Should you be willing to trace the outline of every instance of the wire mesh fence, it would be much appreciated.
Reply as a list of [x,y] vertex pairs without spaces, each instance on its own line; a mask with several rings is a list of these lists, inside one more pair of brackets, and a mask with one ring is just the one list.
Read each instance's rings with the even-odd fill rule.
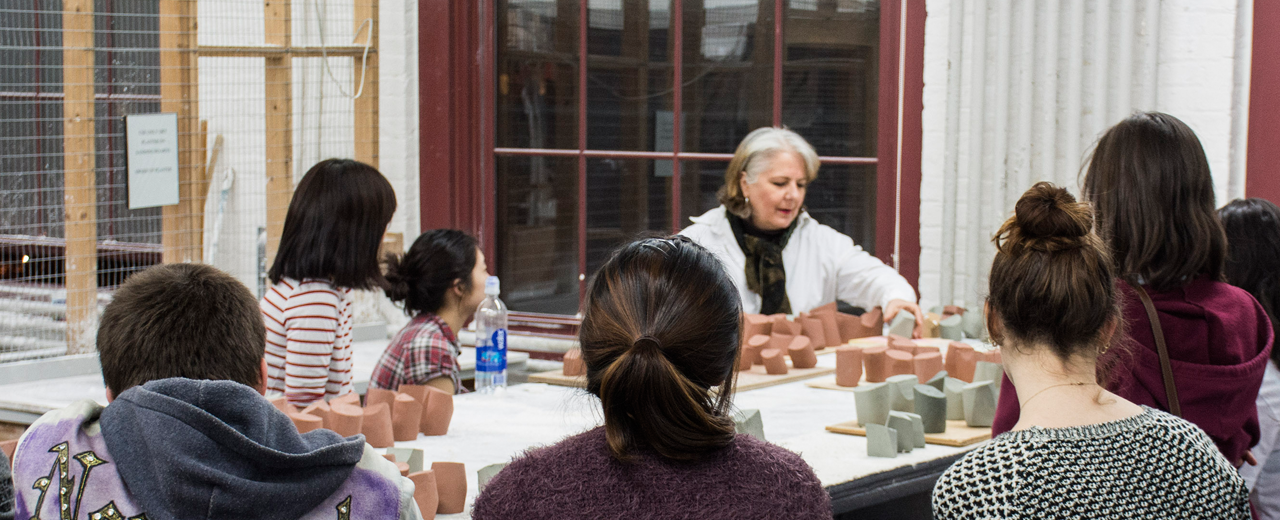
[[[91,351],[98,318],[112,291],[132,273],[163,262],[206,262],[228,271],[252,289],[262,291],[263,274],[272,259],[294,184],[310,165],[325,157],[352,157],[378,166],[378,7],[375,0],[0,0],[0,363]],[[176,204],[139,201],[146,188],[139,166],[129,170],[128,122],[131,115],[176,114]]]

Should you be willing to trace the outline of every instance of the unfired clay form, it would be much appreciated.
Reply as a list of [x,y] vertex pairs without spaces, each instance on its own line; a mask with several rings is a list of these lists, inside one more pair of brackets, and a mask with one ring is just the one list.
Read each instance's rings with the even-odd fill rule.
[[902,310],[891,320],[889,333],[894,335],[911,338],[915,325],[915,315],[908,311]]
[[988,427],[992,426],[996,405],[996,391],[995,386],[1000,383],[993,381],[982,381],[966,385],[963,390],[963,395],[966,425],[973,427]]
[[944,382],[944,392],[947,402],[947,420],[965,420],[964,403],[964,388],[968,383],[962,380],[948,377]]
[[895,458],[898,452],[898,431],[882,424],[869,424],[865,425],[867,444],[867,453],[869,457]]
[[817,358],[812,344],[809,338],[805,336],[795,336],[788,348],[787,352],[792,361],[792,367],[799,369],[804,369],[816,367],[817,362]]
[[897,431],[898,449],[899,453],[910,453],[915,447],[915,427],[909,413],[895,411],[890,413],[887,426]]
[[907,352],[900,350],[889,350],[886,352],[888,373],[892,375],[915,374],[914,360],[914,356]]
[[314,430],[323,428],[323,419],[310,414],[296,413],[291,413],[289,417],[297,429],[299,433],[304,434]]
[[329,428],[343,437],[350,437],[361,433],[363,424],[363,411],[361,408],[347,404],[336,404],[331,407],[329,419]]
[[937,434],[944,433],[946,429],[947,411],[947,398],[945,394],[932,386],[924,385],[917,385],[914,389],[914,401],[915,413],[920,416],[923,424],[923,432],[927,434]]
[[887,383],[871,383],[859,386],[854,389],[856,411],[859,426],[866,428],[868,425],[883,424],[887,421],[891,407],[892,397],[891,392],[896,391]]
[[774,375],[785,375],[788,371],[785,357],[782,350],[770,348],[762,351],[761,356],[767,374]]
[[940,323],[940,337],[954,341],[959,341],[963,338],[962,317],[958,315],[953,315],[943,319]]
[[415,487],[414,499],[418,506],[424,520],[431,520],[435,517],[439,504],[439,499],[435,474],[433,470],[428,470],[412,473],[407,477],[414,483]]
[[890,374],[888,367],[889,361],[887,356],[888,348],[881,346],[869,347],[862,350],[863,359],[867,381],[873,383],[884,382]]
[[463,463],[451,462],[433,462],[432,469],[435,473],[439,500],[439,504],[436,511],[440,514],[455,514],[463,512],[465,506],[467,485],[465,467]]
[[863,365],[863,350],[856,347],[847,346],[845,347],[840,347],[836,349],[836,384],[840,386],[849,387],[857,386],[861,378]]
[[585,364],[582,357],[582,353],[580,349],[574,348],[565,353],[563,357],[563,375],[572,377],[585,375],[586,371]]
[[914,359],[914,370],[921,384],[928,381],[935,375],[943,371],[943,362],[941,354],[937,352],[926,352],[915,355]]
[[912,413],[914,412],[914,386],[919,383],[915,375],[911,374],[897,375],[889,377],[886,382],[894,389],[890,392],[891,397],[891,401],[890,405],[892,410],[897,411]]
[[392,415],[394,440],[398,442],[411,441],[417,438],[423,407],[421,403],[410,394],[396,394]]
[[968,382],[972,382],[977,355],[972,346],[961,342],[951,342],[948,347],[948,351],[945,361],[945,368],[949,375],[955,378]]
[[430,388],[428,393],[427,402],[420,421],[420,432],[428,436],[446,435],[454,412],[453,395],[438,389]]
[[361,431],[365,436],[367,444],[375,448],[387,448],[393,446],[395,442],[392,425],[391,409],[387,404],[381,402],[365,408]]

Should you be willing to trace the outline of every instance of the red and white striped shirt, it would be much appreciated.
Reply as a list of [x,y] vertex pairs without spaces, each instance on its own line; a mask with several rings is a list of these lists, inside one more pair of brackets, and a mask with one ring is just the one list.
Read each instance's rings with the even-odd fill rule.
[[301,282],[286,277],[267,291],[260,304],[266,326],[267,390],[269,394],[284,394],[294,406],[304,406],[323,399],[336,397],[351,391],[352,365],[351,346],[352,315],[350,289],[337,289],[326,281],[309,279]]

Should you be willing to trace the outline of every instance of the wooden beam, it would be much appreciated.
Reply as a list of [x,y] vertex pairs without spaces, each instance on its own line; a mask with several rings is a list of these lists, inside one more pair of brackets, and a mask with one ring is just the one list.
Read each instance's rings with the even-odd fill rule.
[[67,330],[68,354],[92,351],[94,343],[94,327],[97,317],[97,221],[95,165],[94,0],[64,0],[62,18],[62,59],[64,91],[63,106],[63,146],[65,175],[64,180],[65,265],[67,298]]
[[197,105],[198,88],[196,46],[196,0],[159,0],[160,32],[161,112],[177,114],[179,151],[179,203],[162,208],[162,229],[163,259],[164,263],[197,262],[202,259],[202,231],[199,227],[201,207],[195,207],[203,184],[197,171],[204,161],[203,156],[197,157],[204,144],[199,141]]
[[[362,92],[354,101],[354,139],[355,159],[375,167],[379,167],[379,80],[378,55],[371,52],[367,55],[355,55],[353,62],[353,94],[357,91]],[[377,0],[355,0],[354,7],[355,43],[364,43],[368,37],[370,49],[378,48],[379,26]],[[361,30],[367,20],[368,26]]]
[[[351,45],[316,47],[296,47],[270,45],[266,46],[198,46],[198,55],[205,57],[269,57],[290,54],[296,57],[354,57],[358,58],[365,53],[364,45]],[[378,53],[375,47],[369,49],[368,53],[372,55]],[[363,34],[358,37],[363,42]]]
[[[283,53],[265,58],[266,199],[266,226],[267,232],[266,263],[270,267],[278,249],[285,218],[293,194],[292,135],[292,60],[290,53]],[[269,45],[288,48],[291,44],[291,0],[265,0],[265,42]]]

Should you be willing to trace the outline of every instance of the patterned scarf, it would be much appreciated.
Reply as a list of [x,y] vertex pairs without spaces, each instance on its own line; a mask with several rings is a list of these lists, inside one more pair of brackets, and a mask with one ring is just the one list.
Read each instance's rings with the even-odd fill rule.
[[782,252],[796,227],[799,219],[794,220],[788,228],[773,236],[750,230],[750,223],[735,215],[729,213],[728,217],[735,239],[746,257],[745,272],[748,289],[762,296],[761,314],[792,313],[786,290],[786,276],[783,263]]

